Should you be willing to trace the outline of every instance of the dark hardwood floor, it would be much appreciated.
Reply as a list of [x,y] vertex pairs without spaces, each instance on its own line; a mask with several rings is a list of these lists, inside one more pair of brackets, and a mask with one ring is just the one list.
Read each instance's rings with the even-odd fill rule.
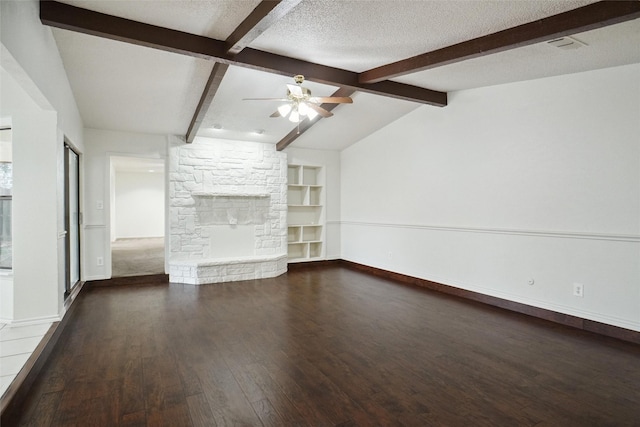
[[413,288],[338,266],[292,271],[280,278],[203,286],[168,284],[86,288],[77,303],[75,314],[31,390],[17,420],[5,425],[62,426],[263,426],[369,426],[386,425],[423,426],[640,426],[640,346],[417,288]]

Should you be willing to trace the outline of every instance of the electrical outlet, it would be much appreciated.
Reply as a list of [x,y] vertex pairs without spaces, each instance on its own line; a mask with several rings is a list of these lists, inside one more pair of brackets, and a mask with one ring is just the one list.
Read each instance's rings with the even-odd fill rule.
[[96,264],[97,262],[97,266],[102,266],[104,265],[104,261],[103,257],[97,257]]
[[584,295],[584,288],[583,284],[578,283],[574,283],[573,286],[573,295],[577,297],[583,297]]

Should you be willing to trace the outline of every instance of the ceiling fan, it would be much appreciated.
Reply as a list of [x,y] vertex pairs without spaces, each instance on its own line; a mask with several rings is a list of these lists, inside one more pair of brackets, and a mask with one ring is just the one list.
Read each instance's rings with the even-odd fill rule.
[[287,98],[246,98],[242,100],[257,100],[280,101],[287,102],[278,108],[276,112],[271,115],[271,117],[287,117],[291,122],[298,123],[308,117],[310,121],[319,115],[326,118],[334,115],[330,112],[319,105],[325,103],[353,103],[351,97],[315,97],[311,95],[311,91],[307,88],[302,86],[304,79],[303,75],[294,76],[295,85],[291,84],[287,84]]

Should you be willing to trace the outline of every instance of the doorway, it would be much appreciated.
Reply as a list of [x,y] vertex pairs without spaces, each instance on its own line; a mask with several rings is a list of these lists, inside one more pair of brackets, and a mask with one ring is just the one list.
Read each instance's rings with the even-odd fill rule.
[[12,269],[12,198],[13,189],[12,154],[12,133],[11,128],[0,128],[0,269]]
[[112,278],[161,274],[165,274],[165,159],[155,159],[119,156],[111,156],[111,193],[110,197],[111,215],[111,267]]
[[65,183],[64,205],[65,237],[65,299],[69,296],[72,290],[80,281],[80,225],[81,221],[80,208],[80,186],[79,155],[67,144],[65,144],[64,151],[64,161],[65,171],[64,175]]

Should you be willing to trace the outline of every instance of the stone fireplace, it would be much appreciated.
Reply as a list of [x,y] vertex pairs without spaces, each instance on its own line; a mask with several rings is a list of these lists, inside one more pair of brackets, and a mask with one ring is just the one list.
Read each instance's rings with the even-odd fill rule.
[[287,271],[287,261],[286,154],[277,152],[274,145],[258,143],[201,138],[197,138],[191,145],[178,140],[172,143],[170,157],[169,195],[170,199],[170,250],[169,273],[171,282],[191,284],[201,284],[274,277]]

